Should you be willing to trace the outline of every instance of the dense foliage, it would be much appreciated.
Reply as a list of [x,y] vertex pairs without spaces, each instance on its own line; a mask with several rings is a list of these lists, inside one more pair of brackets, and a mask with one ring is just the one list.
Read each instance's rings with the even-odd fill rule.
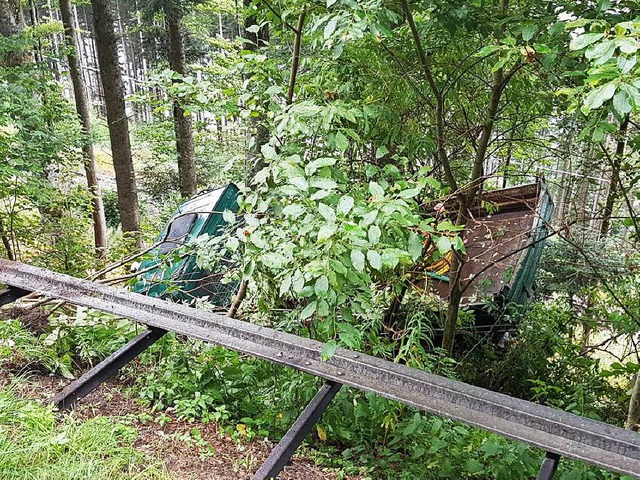
[[[131,213],[111,138],[113,122],[105,122],[104,90],[95,24],[116,31],[127,116],[119,120],[131,125],[131,156],[140,194],[140,236],[149,247],[185,196],[189,167],[199,189],[236,182],[241,191],[237,212],[220,212],[229,228],[173,251],[161,260],[171,267],[192,254],[200,267],[240,288],[229,312],[242,319],[323,341],[325,360],[342,346],[633,430],[640,428],[640,300],[638,122],[640,103],[639,31],[636,1],[569,2],[328,0],[322,3],[291,0],[230,2],[226,0],[117,2],[114,25],[101,24],[88,5],[74,5],[80,33],[78,53],[94,127],[79,124],[74,108],[67,48],[55,4],[33,1],[25,23],[22,3],[0,1],[0,256],[115,285],[136,282],[135,266],[157,255],[151,248],[138,249],[120,228]],[[339,474],[374,478],[532,478],[544,455],[535,449],[368,394],[344,388],[308,440],[308,455]],[[168,409],[189,422],[216,422],[239,443],[279,438],[318,389],[318,379],[202,343],[168,335],[124,371],[130,392],[161,415]],[[468,237],[463,226],[475,220],[473,206],[481,192],[531,182],[543,176],[556,204],[532,302],[520,309],[488,304],[489,313],[509,325],[509,334],[498,338],[476,332],[474,310],[460,303]],[[135,472],[142,478],[163,478],[163,469],[140,468],[141,456],[122,446],[132,438],[126,425],[110,430],[97,420],[80,425],[69,419],[54,425],[52,414],[3,391],[0,395],[0,449],[24,452],[0,463],[0,475],[45,478],[41,464],[48,461],[56,476],[72,463],[104,477]],[[105,314],[33,299],[0,314],[0,365],[7,374],[33,372],[73,377],[109,354],[137,333],[137,326]],[[83,168],[90,165],[86,145],[92,144],[108,230],[108,253],[96,257],[92,243],[94,185],[85,186]],[[612,474],[570,461],[561,463],[559,479],[617,478]],[[427,264],[447,263],[449,295],[430,295]],[[91,451],[98,442],[109,446],[109,458],[94,459]],[[77,456],[66,456],[62,443],[77,446]],[[35,454],[37,435],[45,439],[47,449]],[[489,216],[501,213],[495,205],[481,204]],[[198,298],[192,307],[221,309]],[[457,212],[443,209],[457,201]],[[6,412],[22,412],[15,421]]]

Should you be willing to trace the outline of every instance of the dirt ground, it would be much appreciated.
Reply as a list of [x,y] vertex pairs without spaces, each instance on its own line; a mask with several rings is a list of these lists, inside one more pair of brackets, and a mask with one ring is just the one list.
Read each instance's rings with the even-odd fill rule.
[[[255,441],[245,444],[239,444],[221,431],[215,423],[191,423],[178,419],[170,412],[160,415],[138,404],[136,400],[123,393],[116,380],[104,384],[79,402],[72,414],[82,419],[103,416],[125,417],[140,432],[135,444],[137,449],[164,461],[168,471],[174,480],[232,480],[249,479],[267,457],[273,445],[268,445],[263,441]],[[24,397],[42,401],[60,391],[69,381],[63,378],[33,374],[17,383],[17,393]],[[302,457],[294,457],[291,463],[278,478],[285,480],[332,480],[337,478],[336,474],[319,467],[310,459]],[[0,387],[10,384],[14,377],[6,371],[0,373]]]

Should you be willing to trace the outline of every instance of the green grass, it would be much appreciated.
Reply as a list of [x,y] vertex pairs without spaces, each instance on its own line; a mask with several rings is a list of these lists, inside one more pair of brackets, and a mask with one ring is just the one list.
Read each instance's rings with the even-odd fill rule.
[[133,479],[140,480],[161,480],[170,478],[161,462],[135,450],[132,446],[137,434],[135,429],[114,418],[102,417],[80,421],[68,415],[57,421],[55,412],[35,402],[18,398],[11,387],[0,390],[0,480],[75,480]]

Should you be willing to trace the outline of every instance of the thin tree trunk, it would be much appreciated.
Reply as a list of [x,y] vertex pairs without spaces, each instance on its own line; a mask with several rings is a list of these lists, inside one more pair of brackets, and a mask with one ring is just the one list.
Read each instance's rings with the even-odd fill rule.
[[[247,134],[247,147],[246,156],[248,168],[248,178],[250,182],[254,175],[264,167],[264,163],[261,154],[261,147],[267,143],[269,139],[269,133],[264,120],[263,116],[255,116],[249,118],[249,128]],[[263,26],[255,33],[248,30],[257,24],[257,20],[254,10],[245,13],[244,28],[244,37],[246,40],[243,45],[243,49],[249,51],[256,52],[263,46],[267,44],[269,37],[269,32],[267,24]],[[252,0],[243,0],[245,11],[253,9]]]
[[557,169],[561,171],[560,176],[560,181],[558,182],[557,204],[554,210],[554,224],[558,226],[563,224],[565,220],[565,208],[566,200],[570,195],[571,190],[572,178],[567,172],[571,172],[571,149],[573,142],[573,133],[566,132],[564,142],[563,140],[562,155],[562,160],[558,159]]
[[0,216],[0,238],[2,242],[9,260],[16,260],[15,254],[13,250],[11,242],[4,229],[4,225]]
[[581,166],[582,176],[577,187],[576,208],[576,222],[582,230],[582,234],[585,235],[590,212],[589,209],[588,199],[590,191],[590,182],[588,176],[593,166],[594,158],[594,149],[593,145],[590,145],[587,151],[586,157],[583,162],[583,165]]
[[91,126],[90,111],[84,82],[77,53],[79,51],[75,24],[71,8],[70,0],[59,0],[59,4],[64,27],[67,47],[67,55],[70,74],[73,86],[76,108],[84,135],[82,148],[84,155],[84,161],[87,183],[91,196],[93,210],[94,242],[97,258],[102,261],[105,259],[107,251],[107,229],[103,202],[97,176],[95,156],[91,134]]
[[5,36],[5,37],[15,35],[19,33],[20,29],[15,17],[13,10],[13,6],[10,0],[0,0],[0,35]]
[[627,421],[626,424],[626,428],[633,431],[638,431],[640,428],[640,373],[635,375],[634,382],[634,386],[630,400],[629,404]]
[[[178,168],[181,197],[187,198],[195,194],[197,190],[197,184],[195,162],[195,155],[193,139],[193,126],[191,116],[186,116],[184,110],[177,99],[173,100],[173,108],[174,125],[178,155]],[[186,72],[185,59],[181,21],[181,15],[175,8],[165,8],[165,14],[170,46],[169,64],[172,70],[184,76]]]
[[293,102],[293,98],[295,90],[296,81],[299,68],[299,63],[303,29],[306,14],[306,10],[304,7],[299,16],[295,34],[294,48],[292,56],[292,64],[287,96],[286,104],[290,106]]
[[103,87],[114,169],[115,169],[119,212],[120,212],[123,232],[132,234],[139,249],[142,245],[139,223],[140,219],[137,190],[131,150],[128,121],[124,96],[124,89],[117,51],[116,36],[114,30],[113,15],[110,8],[109,0],[92,0],[93,15],[97,53],[101,79]]
[[[35,4],[33,0],[29,0],[29,9],[30,25],[34,27],[38,24],[38,20],[37,9]],[[42,62],[41,45],[41,41],[38,39],[36,50],[34,51],[34,55],[36,63]]]
[[608,194],[605,203],[603,214],[603,218],[600,232],[603,237],[608,235],[612,216],[614,203],[618,196],[620,185],[619,179],[620,175],[620,171],[626,148],[627,134],[629,122],[629,117],[628,113],[619,128],[615,155],[611,166],[612,170],[610,186]]
[[[477,146],[470,185],[462,203],[459,207],[456,224],[463,225],[470,219],[469,214],[477,195],[484,180],[483,166],[502,94],[504,90],[504,77],[502,68],[494,73],[490,102],[488,108],[486,121],[482,128],[481,136]],[[463,293],[462,278],[462,271],[465,262],[463,256],[456,252],[452,258],[450,280],[449,301],[444,326],[442,348],[451,354],[453,349],[460,305]]]
[[[510,78],[517,70],[517,65],[505,76],[503,68],[501,68],[494,72],[492,82],[490,98],[485,121],[482,127],[481,135],[477,145],[470,182],[466,195],[463,195],[463,202],[459,207],[456,224],[461,225],[466,224],[470,217],[470,211],[484,182],[483,168],[503,92]],[[464,256],[454,251],[451,266],[449,300],[444,326],[442,348],[450,354],[452,353],[455,339],[455,334],[463,292],[466,287],[461,286],[464,263]],[[508,4],[508,0],[502,0],[501,16],[506,16]]]
[[[0,0],[0,36],[9,37],[20,34],[24,28],[24,24],[20,22],[14,10],[14,6],[10,0]],[[0,55],[0,66],[11,67],[19,65],[23,63],[27,60],[27,53],[22,49],[18,50],[8,51]]]

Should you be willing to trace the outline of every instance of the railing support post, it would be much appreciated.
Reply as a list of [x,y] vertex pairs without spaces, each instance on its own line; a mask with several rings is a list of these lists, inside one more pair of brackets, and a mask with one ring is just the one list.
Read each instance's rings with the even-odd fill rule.
[[296,420],[282,439],[272,451],[267,459],[251,479],[254,480],[265,480],[276,478],[283,468],[287,464],[298,447],[324,412],[343,384],[331,381],[327,381],[321,388],[301,414]]
[[553,478],[558,467],[561,456],[555,453],[551,452],[547,452],[542,464],[538,475],[536,480],[550,480]]
[[65,387],[63,390],[47,401],[61,410],[68,410],[79,400],[87,395],[97,388],[103,382],[116,375],[119,370],[167,333],[167,331],[159,328],[149,328],[135,337],[118,350],[107,357],[88,371]]
[[9,286],[9,287],[0,291],[0,306],[2,306],[13,302],[27,295],[32,292],[13,286]]

